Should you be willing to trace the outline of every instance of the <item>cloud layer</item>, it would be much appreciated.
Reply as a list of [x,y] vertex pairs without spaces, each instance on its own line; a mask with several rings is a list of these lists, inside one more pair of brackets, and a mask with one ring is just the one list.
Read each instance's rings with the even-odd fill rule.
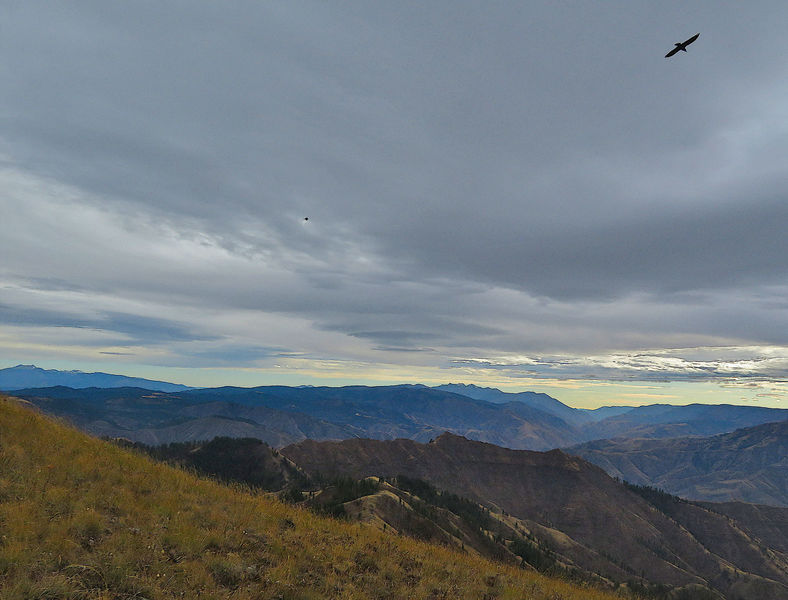
[[[372,369],[376,366],[453,371],[459,364],[517,376],[607,379],[785,379],[788,374],[788,235],[788,170],[788,68],[783,24],[788,8],[779,2],[757,2],[745,11],[736,3],[607,3],[603,6],[540,3],[506,7],[456,3],[328,6],[323,3],[186,3],[115,5],[95,1],[59,6],[26,1],[4,9],[0,78],[0,256],[0,359],[67,356],[179,367],[292,367],[300,361]],[[672,43],[700,31],[689,53],[663,60]]]

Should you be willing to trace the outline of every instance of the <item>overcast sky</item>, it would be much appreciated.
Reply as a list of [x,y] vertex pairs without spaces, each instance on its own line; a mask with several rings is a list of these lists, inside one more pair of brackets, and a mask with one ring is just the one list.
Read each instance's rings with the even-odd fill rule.
[[[788,360],[788,3],[775,1],[437,2],[38,2],[26,0],[0,6],[0,367],[23,363],[147,376],[194,384],[461,382],[545,391],[578,405],[699,400],[785,405]],[[699,31],[701,37],[685,52],[665,60],[666,51]]]

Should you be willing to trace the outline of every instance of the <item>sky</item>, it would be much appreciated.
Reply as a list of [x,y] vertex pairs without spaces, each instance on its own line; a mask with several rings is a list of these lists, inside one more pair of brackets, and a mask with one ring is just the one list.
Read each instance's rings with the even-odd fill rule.
[[[52,3],[24,0],[0,5],[0,368],[26,362],[49,368],[98,370],[198,385],[464,383],[546,392],[573,405],[724,402],[784,407],[788,401],[788,178],[788,3],[775,1],[432,2],[89,2]],[[701,32],[687,52],[665,59],[673,44]]]

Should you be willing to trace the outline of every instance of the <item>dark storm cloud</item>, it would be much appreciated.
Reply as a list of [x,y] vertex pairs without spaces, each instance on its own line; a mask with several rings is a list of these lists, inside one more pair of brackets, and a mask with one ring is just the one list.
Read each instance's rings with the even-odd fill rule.
[[[734,3],[622,2],[596,3],[319,3],[20,3],[3,7],[0,47],[0,163],[4,185],[0,278],[26,290],[9,306],[19,325],[97,327],[148,344],[187,343],[172,352],[208,362],[249,364],[273,357],[271,349],[358,358],[367,351],[450,359],[522,352],[544,357],[556,352],[788,343],[784,288],[788,274],[788,201],[784,157],[788,152],[788,63],[775,59],[788,51],[783,29],[788,7],[778,2]],[[91,305],[91,318],[22,308],[30,297],[46,296],[49,301]],[[666,49],[700,30],[702,35],[687,53],[665,61]],[[106,297],[136,305],[107,311]],[[592,360],[586,374],[612,373]],[[349,346],[333,353],[338,333]]]

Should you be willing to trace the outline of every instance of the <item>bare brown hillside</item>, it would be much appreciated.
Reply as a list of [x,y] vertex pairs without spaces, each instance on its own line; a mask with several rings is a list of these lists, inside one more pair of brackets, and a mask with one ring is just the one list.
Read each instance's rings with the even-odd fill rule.
[[430,444],[421,444],[408,440],[380,441],[355,439],[342,442],[304,442],[282,449],[282,453],[310,474],[362,476],[394,476],[401,474],[421,478],[440,488],[497,506],[527,523],[531,530],[540,532],[566,557],[584,569],[618,581],[639,577],[675,586],[706,584],[734,599],[776,598],[788,594],[788,557],[778,550],[766,547],[730,522],[697,505],[686,511],[680,506],[673,516],[607,475],[601,468],[560,451],[540,452],[511,450],[445,433]]

